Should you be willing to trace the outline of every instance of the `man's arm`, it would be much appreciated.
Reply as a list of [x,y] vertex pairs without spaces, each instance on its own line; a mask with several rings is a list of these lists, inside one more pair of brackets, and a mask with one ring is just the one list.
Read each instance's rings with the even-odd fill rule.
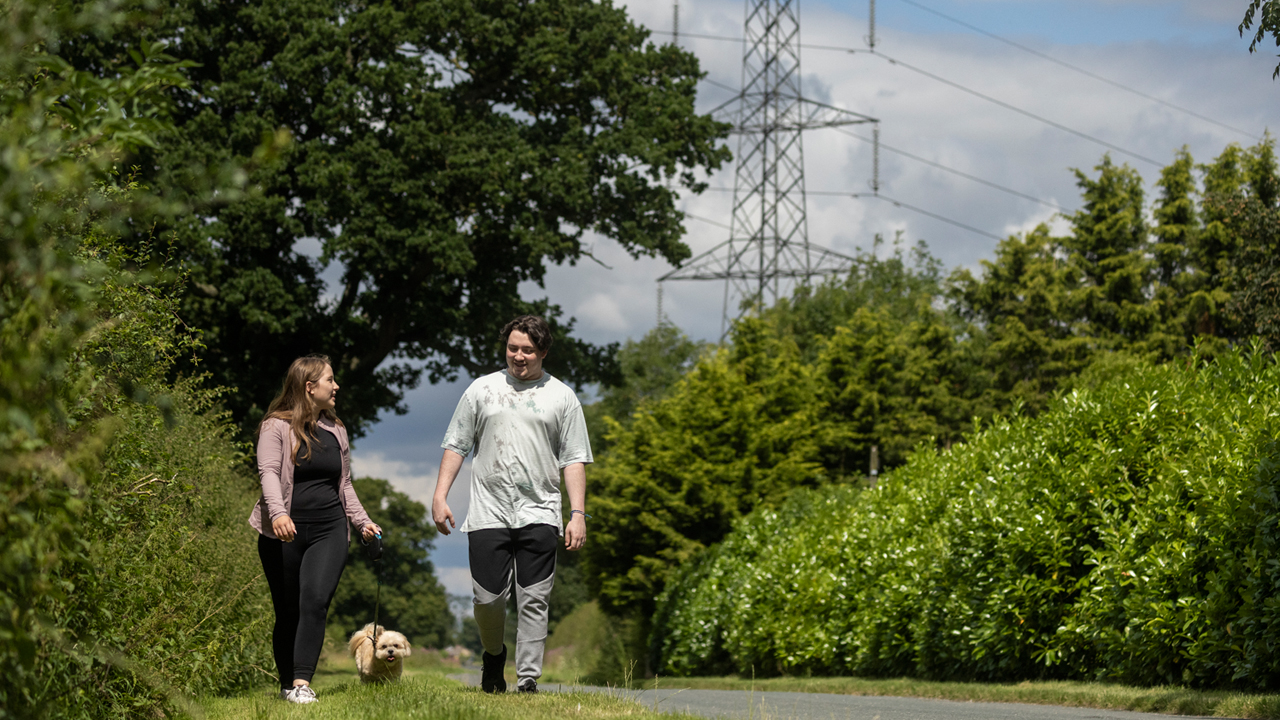
[[566,549],[573,551],[579,550],[584,543],[586,534],[585,521],[585,492],[586,484],[584,463],[579,462],[566,466],[563,470],[564,480],[571,508],[571,514],[571,518],[566,527],[565,531]]
[[[447,502],[447,495],[459,471],[464,460],[463,456],[449,449],[445,449],[439,469],[437,483],[432,502],[432,512],[433,520],[439,532],[444,535],[451,534],[451,527],[456,527],[456,523]],[[585,478],[582,485],[585,489]]]

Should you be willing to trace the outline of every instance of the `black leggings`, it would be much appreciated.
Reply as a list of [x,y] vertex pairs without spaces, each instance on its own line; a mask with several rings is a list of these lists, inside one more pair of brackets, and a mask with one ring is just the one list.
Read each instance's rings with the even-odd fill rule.
[[292,542],[287,543],[259,535],[258,549],[274,606],[273,650],[282,689],[291,687],[295,678],[311,682],[323,645],[327,612],[347,560],[348,550],[347,521],[345,517],[337,520],[317,523],[295,523],[297,534]]

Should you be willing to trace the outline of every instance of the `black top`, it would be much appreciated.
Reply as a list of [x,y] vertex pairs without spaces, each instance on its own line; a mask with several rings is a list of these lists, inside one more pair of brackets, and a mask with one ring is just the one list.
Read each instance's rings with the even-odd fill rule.
[[294,522],[328,522],[345,517],[339,491],[343,468],[341,450],[336,436],[322,427],[318,427],[317,438],[312,440],[310,457],[302,458],[306,451],[305,443],[298,451],[298,462],[294,471],[294,486],[290,515]]

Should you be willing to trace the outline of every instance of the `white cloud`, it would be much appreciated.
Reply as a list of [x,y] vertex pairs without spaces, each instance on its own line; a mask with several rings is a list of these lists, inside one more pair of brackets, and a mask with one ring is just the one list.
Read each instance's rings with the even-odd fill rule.
[[[436,467],[426,471],[421,463],[391,458],[381,450],[353,453],[352,460],[353,477],[372,477],[388,480],[395,489],[424,504],[430,509],[433,494],[435,490],[438,473]],[[468,458],[463,464],[449,492],[448,504],[459,526],[469,510],[471,462]]]
[[352,473],[354,477],[371,477],[389,480],[395,489],[428,506],[435,488],[437,473],[433,470],[427,470],[418,463],[403,459],[394,459],[387,457],[384,452],[374,451],[352,452]]
[[448,594],[471,596],[473,592],[472,582],[469,567],[463,566],[455,566],[441,567],[437,566],[436,570],[438,578]]
[[629,328],[629,324],[623,314],[617,298],[601,292],[597,292],[578,305],[574,314],[583,322],[583,329],[594,329],[609,332],[626,332]]

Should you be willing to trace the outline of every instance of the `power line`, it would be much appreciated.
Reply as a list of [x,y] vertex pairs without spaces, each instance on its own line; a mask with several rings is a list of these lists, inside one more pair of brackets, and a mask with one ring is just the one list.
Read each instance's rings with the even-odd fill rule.
[[[732,227],[722,222],[699,216],[682,210],[682,214],[687,217],[724,228],[728,230],[732,230]],[[724,188],[727,190],[732,190],[728,188]]]
[[[852,198],[857,199],[876,198],[954,226],[1000,241],[1005,238],[953,219],[912,205],[889,197],[881,193],[853,193],[837,191],[818,191],[806,190],[806,194],[811,195]],[[685,216],[722,227],[729,227],[722,223],[685,212]],[[709,187],[708,190],[724,192],[732,192],[733,188],[721,187]]]
[[[1158,167],[1164,167],[1163,163],[1122,147],[1036,114],[963,85],[879,52],[862,49],[844,47],[806,44],[802,43],[799,47],[814,49],[837,51],[853,54],[859,53],[872,55],[882,58],[890,63],[950,86],[956,89],[1023,115],[1029,118],[1115,151]],[[741,42],[743,39],[721,36],[684,34],[684,36],[727,41]],[[666,32],[656,30],[652,32]]]
[[[1069,212],[1070,210],[1056,203],[1048,201],[944,165],[901,149],[879,142],[879,147],[930,166],[989,187],[1063,212]],[[834,128],[839,132],[853,138],[872,143],[876,141],[840,128]],[[727,90],[733,90],[730,86],[703,78],[712,84]]]
[[[879,147],[947,172],[1015,196],[1020,197],[1063,212],[1068,212],[1068,209],[1057,204],[984,179],[955,169],[880,142]],[[836,131],[853,138],[872,143],[873,140],[836,127]]]
[[898,207],[904,208],[954,226],[1000,241],[1005,238],[958,221],[880,194],[857,193],[849,196],[858,199],[871,197],[880,199],[889,202]]
[[[1104,140],[1066,126],[983,93],[904,62],[878,52],[868,53],[883,58],[891,64],[902,67],[1002,107],[1092,142],[1158,167],[1163,167],[1162,163]],[[861,52],[855,50],[849,52]]]
[[709,77],[705,77],[700,79],[719,88],[738,94],[739,90],[728,85],[714,80]]
[[986,36],[1078,73],[1196,118],[1255,139],[1260,137],[1250,132],[1221,122],[1186,108],[1182,107],[1064,61],[1012,40],[993,33],[964,21],[948,15],[913,0],[900,0],[903,2]]

